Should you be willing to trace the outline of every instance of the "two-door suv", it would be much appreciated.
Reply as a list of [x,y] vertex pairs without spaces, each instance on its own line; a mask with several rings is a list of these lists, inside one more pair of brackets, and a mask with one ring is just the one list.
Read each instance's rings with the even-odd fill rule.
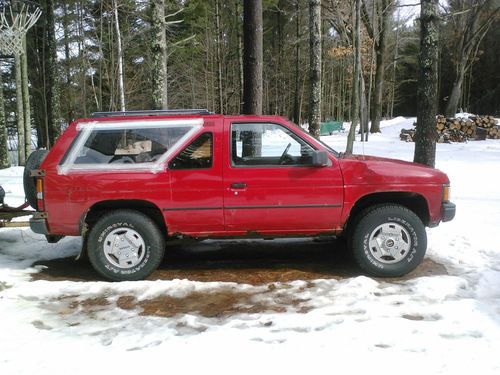
[[70,125],[51,150],[34,152],[27,163],[24,182],[27,200],[37,210],[30,222],[33,232],[45,234],[50,243],[65,235],[83,235],[83,247],[96,271],[110,280],[135,280],[145,278],[157,268],[163,258],[168,238],[270,238],[329,235],[344,236],[360,268],[374,276],[399,276],[410,272],[422,261],[427,247],[425,226],[432,227],[455,217],[455,205],[449,202],[449,180],[445,174],[435,169],[412,163],[376,157],[342,155],[282,117],[272,116],[229,116],[212,114],[204,110],[95,113],[93,118],[78,120]]

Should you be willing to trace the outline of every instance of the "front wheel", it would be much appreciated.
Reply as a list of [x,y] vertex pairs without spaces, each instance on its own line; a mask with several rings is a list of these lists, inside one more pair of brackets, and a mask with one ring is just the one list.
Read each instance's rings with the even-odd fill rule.
[[385,277],[397,277],[407,274],[416,268],[424,258],[427,246],[427,239],[424,225],[418,216],[405,207],[397,205],[385,205],[365,212],[359,220],[352,234],[351,244],[354,257],[359,266],[365,271],[374,276]]
[[144,214],[133,210],[117,210],[102,217],[92,228],[89,233],[87,246],[89,259],[96,271],[106,278],[115,281],[128,281],[144,279],[152,273],[158,267],[164,256],[165,242],[164,237],[157,225],[151,218]]

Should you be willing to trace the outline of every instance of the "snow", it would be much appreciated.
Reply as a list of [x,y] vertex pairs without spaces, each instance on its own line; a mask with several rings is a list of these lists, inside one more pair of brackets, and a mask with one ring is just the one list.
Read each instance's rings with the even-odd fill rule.
[[[78,254],[80,238],[66,238],[56,244],[47,244],[44,238],[26,229],[0,229],[0,374],[80,374],[118,372],[125,374],[158,370],[186,374],[204,372],[221,374],[337,372],[351,374],[369,371],[374,373],[439,374],[463,373],[468,368],[479,374],[498,374],[500,370],[498,346],[500,338],[500,202],[498,166],[500,161],[500,140],[487,140],[458,144],[437,144],[437,167],[449,175],[452,187],[452,201],[457,204],[457,216],[453,221],[428,230],[429,242],[427,258],[446,267],[447,275],[419,276],[403,280],[382,280],[363,276],[340,279],[323,279],[254,286],[227,282],[202,282],[190,280],[162,280],[118,283],[32,280],[30,275],[42,266],[32,266],[36,260],[61,258]],[[120,297],[133,296],[138,302],[160,297],[181,299],[193,296],[210,296],[224,293],[242,293],[242,307],[265,306],[257,312],[242,310],[218,316],[207,316],[194,309],[169,317],[140,315],[142,308],[123,309],[118,307]],[[370,134],[369,143],[355,142],[355,152],[412,160],[414,144],[399,141],[400,128],[411,128],[415,119],[396,118],[382,123],[382,134]],[[7,192],[6,201],[13,206],[22,203],[22,169],[17,167],[0,171],[0,183]],[[345,149],[346,133],[323,137],[324,141],[340,151]],[[106,298],[107,304],[86,307],[85,302],[95,298]]]

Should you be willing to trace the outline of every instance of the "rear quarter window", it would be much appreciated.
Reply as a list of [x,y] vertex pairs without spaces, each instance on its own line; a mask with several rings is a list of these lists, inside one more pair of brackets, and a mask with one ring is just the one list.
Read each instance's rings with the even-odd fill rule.
[[173,152],[177,151],[178,145],[182,143],[201,127],[202,119],[194,120],[142,121],[117,123],[113,122],[93,123],[83,125],[78,128],[78,134],[69,151],[62,161],[59,168],[62,174],[77,170],[154,169]]

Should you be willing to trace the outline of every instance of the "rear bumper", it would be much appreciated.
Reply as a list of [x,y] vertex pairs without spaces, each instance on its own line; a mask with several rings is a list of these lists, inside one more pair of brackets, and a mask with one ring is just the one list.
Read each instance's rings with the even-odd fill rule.
[[48,235],[49,233],[46,221],[47,215],[46,213],[42,212],[36,212],[30,220],[30,227],[32,231],[39,234]]
[[450,221],[455,217],[456,211],[456,206],[454,203],[448,202],[444,202],[442,205],[442,222],[446,222]]

